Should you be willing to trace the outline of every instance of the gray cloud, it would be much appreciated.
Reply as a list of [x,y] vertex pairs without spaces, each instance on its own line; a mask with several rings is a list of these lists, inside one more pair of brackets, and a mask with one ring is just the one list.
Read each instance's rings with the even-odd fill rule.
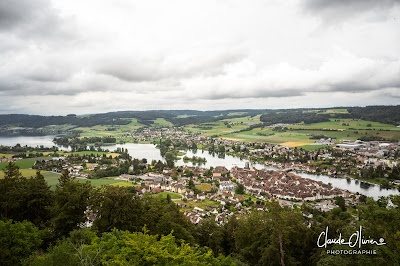
[[[58,46],[60,41],[64,41],[64,45],[67,45],[70,41],[75,42],[77,38],[75,21],[70,18],[62,18],[60,15],[58,10],[54,9],[50,0],[2,0],[0,3],[0,33],[10,33],[7,38],[18,38],[25,41],[34,40],[40,43],[57,43]],[[4,48],[11,49],[6,44]]]
[[179,78],[187,78],[198,75],[216,75],[221,73],[223,67],[241,60],[245,57],[242,52],[231,52],[223,52],[212,55],[208,55],[204,57],[188,57],[177,59],[166,56],[167,57],[151,58],[130,58],[114,56],[104,59],[97,63],[100,66],[96,68],[99,73],[109,75],[124,81],[133,82],[156,81],[164,79]]
[[331,21],[346,18],[353,18],[365,12],[383,13],[383,17],[386,17],[389,10],[395,6],[400,4],[400,0],[305,0],[303,3],[303,8],[307,11],[316,15],[322,16]]
[[2,0],[0,3],[0,30],[9,30],[21,24],[25,24],[33,21],[38,16],[40,16],[40,10],[46,7],[47,1],[43,0]]
[[51,8],[51,3],[47,0],[2,0],[0,3],[0,30],[5,31],[14,31],[12,30],[20,31],[24,28],[23,32],[26,33],[37,31],[40,31],[41,34],[47,32],[42,32],[48,28],[53,28],[58,21],[57,16],[57,12]]
[[[55,0],[0,0],[0,113],[20,108],[26,111],[66,113],[71,112],[90,112],[119,109],[184,108],[202,108],[234,108],[238,102],[242,108],[261,107],[264,102],[277,107],[288,107],[296,100],[296,106],[318,105],[311,99],[330,99],[335,95],[337,103],[358,105],[392,103],[400,98],[400,38],[397,21],[387,19],[388,15],[398,16],[400,12],[399,0],[326,0],[289,1],[285,4],[275,1],[251,1],[245,4],[239,1],[203,1],[195,6],[176,0],[166,2],[161,0],[141,1],[119,0],[122,5],[100,0],[71,1]],[[334,27],[315,19],[316,15],[327,21],[346,21],[346,27]],[[379,16],[386,20],[373,20]],[[154,10],[154,3],[161,7]],[[182,9],[194,11],[185,13]]]

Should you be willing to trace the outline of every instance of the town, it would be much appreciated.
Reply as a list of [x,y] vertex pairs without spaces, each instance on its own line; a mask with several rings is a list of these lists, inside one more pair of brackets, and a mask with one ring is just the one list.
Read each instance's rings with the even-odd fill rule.
[[[294,208],[307,202],[321,211],[329,211],[336,207],[335,198],[342,197],[354,204],[360,196],[348,191],[338,189],[324,183],[301,177],[292,172],[277,170],[257,169],[250,161],[244,168],[234,167],[228,169],[223,166],[204,168],[200,166],[183,166],[168,168],[166,164],[160,161],[153,161],[149,165],[146,159],[131,159],[127,153],[118,150],[113,156],[88,154],[80,155],[73,153],[36,161],[33,168],[40,170],[47,170],[57,173],[65,171],[71,176],[83,180],[95,180],[102,177],[115,176],[113,180],[120,180],[131,184],[133,189],[131,191],[138,195],[150,194],[156,196],[158,194],[172,196],[174,202],[180,206],[188,218],[194,223],[200,223],[204,218],[213,217],[218,224],[226,223],[231,215],[242,215],[251,210],[263,210],[265,201],[276,199],[283,206]],[[22,158],[8,159],[17,160]]]

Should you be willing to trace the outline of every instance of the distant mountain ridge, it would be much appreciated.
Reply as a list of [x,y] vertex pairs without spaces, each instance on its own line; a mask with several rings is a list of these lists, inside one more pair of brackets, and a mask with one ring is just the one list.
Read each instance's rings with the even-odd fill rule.
[[[70,114],[66,116],[46,116],[22,114],[6,114],[0,115],[0,126],[13,126],[39,128],[44,126],[69,124],[77,126],[82,126],[89,127],[97,125],[125,125],[131,122],[125,118],[135,118],[142,124],[147,125],[151,125],[156,118],[163,118],[176,126],[213,122],[225,119],[239,117],[261,115],[261,121],[268,124],[287,121],[294,123],[309,121],[311,123],[325,121],[330,118],[352,118],[398,125],[400,122],[400,105],[396,106],[378,106],[356,107],[309,108],[283,109],[242,109],[220,110],[205,111],[193,110],[162,110],[140,111],[120,111],[95,114],[83,116],[77,116]],[[326,113],[327,110],[332,110],[334,109],[346,109],[348,113]]]

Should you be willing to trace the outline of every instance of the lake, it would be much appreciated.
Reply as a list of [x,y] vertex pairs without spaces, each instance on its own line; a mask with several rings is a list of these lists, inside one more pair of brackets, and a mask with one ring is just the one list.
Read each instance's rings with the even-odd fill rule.
[[[371,185],[352,179],[348,180],[344,178],[339,178],[323,175],[316,175],[304,173],[297,173],[299,176],[322,182],[327,184],[330,183],[335,187],[342,189],[348,190],[354,193],[358,192],[367,196],[377,199],[381,196],[387,196],[391,194],[400,194],[400,192],[396,189],[383,189],[376,185]],[[118,147],[127,149],[130,155],[134,158],[142,159],[146,158],[149,163],[153,160],[160,160],[164,162],[166,161],[161,157],[159,150],[152,144],[145,144],[127,143],[125,144],[119,144],[108,146],[103,146],[102,148],[112,151],[117,149]],[[200,166],[208,168],[211,166],[224,166],[228,169],[230,169],[234,166],[243,167],[249,161],[227,155],[220,157],[216,154],[210,154],[206,151],[202,152],[201,150],[193,151],[188,150],[185,155],[189,157],[198,156],[206,158],[207,162]],[[55,136],[19,136],[17,137],[0,137],[0,145],[14,146],[18,143],[23,146],[40,146],[49,147],[56,146],[52,141]],[[257,169],[264,168],[272,170],[280,170],[275,168],[259,164],[253,164]],[[179,166],[183,165],[194,166],[190,161],[186,163],[181,159],[175,163]],[[63,150],[67,150],[67,147],[57,146]]]
[[22,146],[30,146],[34,147],[43,145],[45,147],[49,148],[54,146],[58,146],[53,143],[53,139],[57,136],[55,135],[48,135],[46,136],[0,136],[0,145],[7,146],[16,146],[14,145],[19,144]]

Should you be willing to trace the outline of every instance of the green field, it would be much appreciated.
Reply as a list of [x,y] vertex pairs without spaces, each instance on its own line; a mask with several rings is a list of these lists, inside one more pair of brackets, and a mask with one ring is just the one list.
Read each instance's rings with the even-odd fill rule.
[[296,148],[301,148],[308,151],[309,150],[316,150],[322,148],[326,148],[330,146],[326,145],[305,145],[303,146],[299,146]]
[[135,185],[131,182],[125,181],[121,181],[119,182],[118,182],[110,184],[110,185],[115,186],[127,187],[138,186],[136,185]]
[[[360,121],[349,119],[331,119],[331,122],[325,122],[309,124],[303,124],[290,126],[290,128],[306,128],[313,129],[317,128],[322,129],[329,129],[346,130],[350,128],[359,129],[365,129],[380,130],[378,129],[389,130],[400,131],[400,129],[393,125],[389,124],[385,124],[377,122],[358,120]],[[343,125],[344,122],[347,125]]]
[[[76,180],[81,183],[90,182],[91,186],[96,187],[104,185],[121,186],[123,187],[134,186],[131,182],[109,179],[105,178],[99,179],[83,179],[77,178]],[[58,183],[58,179],[59,175],[50,172],[50,174],[53,174],[58,176],[48,177],[48,178],[45,176],[46,181],[52,186],[52,188],[56,186]]]
[[[58,180],[60,176],[60,174],[51,172],[43,171],[41,171],[41,173],[44,177],[46,181],[51,188],[51,189],[55,189],[55,186],[58,184]],[[31,177],[36,175],[36,170],[34,169],[21,169],[19,170],[24,177]],[[4,178],[4,172],[2,171],[0,171],[0,179]]]
[[184,210],[187,209],[197,207],[201,208],[205,210],[208,209],[207,205],[210,205],[214,207],[219,207],[220,205],[219,203],[211,200],[207,200],[197,201],[196,202],[190,201],[184,202],[181,200],[177,200],[176,203],[186,204],[189,207],[183,208]]
[[[91,127],[78,127],[71,131],[77,130],[84,131],[79,135],[82,137],[91,137],[112,136],[119,136],[124,135],[126,131],[127,132],[141,127],[145,125],[138,122],[137,119],[133,118],[130,118],[125,120],[130,120],[130,123],[126,125],[99,125]],[[112,128],[116,130],[106,130]]]
[[[309,137],[301,133],[288,131],[284,132],[275,132],[271,129],[265,129],[258,128],[251,130],[222,136],[222,138],[231,140],[247,142],[266,142],[276,144],[280,144],[286,142],[299,142],[307,144],[308,143],[313,143],[314,141],[309,139]],[[260,134],[265,134],[265,136]]]
[[[35,158],[31,158],[19,160],[14,163],[18,166],[19,166],[20,169],[27,169],[32,168],[32,167],[36,161],[37,160],[45,160],[51,158],[49,157],[37,157]],[[4,169],[8,163],[6,162],[2,162],[4,163],[0,163],[0,170]]]
[[[22,175],[22,176],[27,177],[35,176],[36,174],[36,170],[32,169],[20,169],[20,171]],[[4,178],[4,172],[2,171],[0,171],[0,179]],[[43,171],[42,173],[44,173]]]
[[318,112],[318,113],[323,114],[328,114],[343,113],[348,113],[348,110],[346,109],[329,109],[327,110]]
[[195,187],[200,190],[203,191],[207,191],[205,192],[211,191],[211,187],[212,188],[210,184],[208,183],[203,183],[200,185],[196,185]]
[[[125,181],[110,179],[103,178],[101,179],[77,179],[79,182],[84,183],[88,181],[90,182],[92,186],[96,187],[98,186],[114,184],[118,183],[122,183]],[[132,185],[133,187],[133,184]]]
[[[233,132],[245,129],[251,125],[260,123],[260,115],[253,117],[249,116],[245,117],[226,119],[216,122],[204,123],[197,125],[191,125],[185,126],[185,129],[192,131],[199,132],[207,136],[217,135],[222,136],[233,133]],[[230,127],[226,126],[224,122],[228,123]],[[205,129],[209,127],[212,129]]]
[[[260,116],[262,115],[257,115],[253,117],[249,116],[236,118],[221,120],[223,121],[227,121],[233,123],[242,123],[240,122],[247,123],[260,123]],[[232,114],[231,112],[230,116]]]
[[162,198],[165,199],[167,198],[167,195],[170,195],[171,199],[178,199],[182,197],[183,196],[174,193],[166,192],[162,192],[157,194],[152,194],[152,196],[157,196]]
[[42,172],[43,175],[46,181],[51,188],[53,190],[54,190],[56,186],[59,182],[58,180],[61,175],[57,173],[49,172]]
[[172,123],[168,121],[163,118],[157,118],[154,122],[153,127],[172,127],[173,125]]
[[[270,128],[266,129],[257,128],[247,131],[235,133],[227,133],[223,130],[221,130],[221,125],[215,126],[210,130],[207,131],[213,133],[209,135],[217,135],[224,139],[247,142],[263,142],[275,144],[294,143],[298,144],[293,146],[301,146],[313,143],[317,140],[311,139],[307,134],[323,135],[327,137],[339,140],[344,139],[355,141],[363,136],[374,136],[383,138],[400,140],[400,128],[393,125],[376,122],[366,121],[357,121],[350,119],[331,119],[331,121],[319,123],[294,125],[288,126],[289,130],[282,132],[274,131]],[[315,148],[313,147],[305,147],[308,148]]]
[[[84,183],[87,181],[89,181],[93,187],[104,185],[123,186],[135,186],[130,182],[124,181],[111,179],[107,178],[104,178],[100,179],[77,179],[79,182]],[[56,185],[58,184],[58,180],[61,174],[52,172],[45,171],[41,171],[41,172],[49,186],[52,188],[50,189],[55,189]],[[36,175],[36,170],[34,169],[20,169],[21,174],[25,177],[31,177]],[[0,179],[4,178],[4,172],[0,170]]]

